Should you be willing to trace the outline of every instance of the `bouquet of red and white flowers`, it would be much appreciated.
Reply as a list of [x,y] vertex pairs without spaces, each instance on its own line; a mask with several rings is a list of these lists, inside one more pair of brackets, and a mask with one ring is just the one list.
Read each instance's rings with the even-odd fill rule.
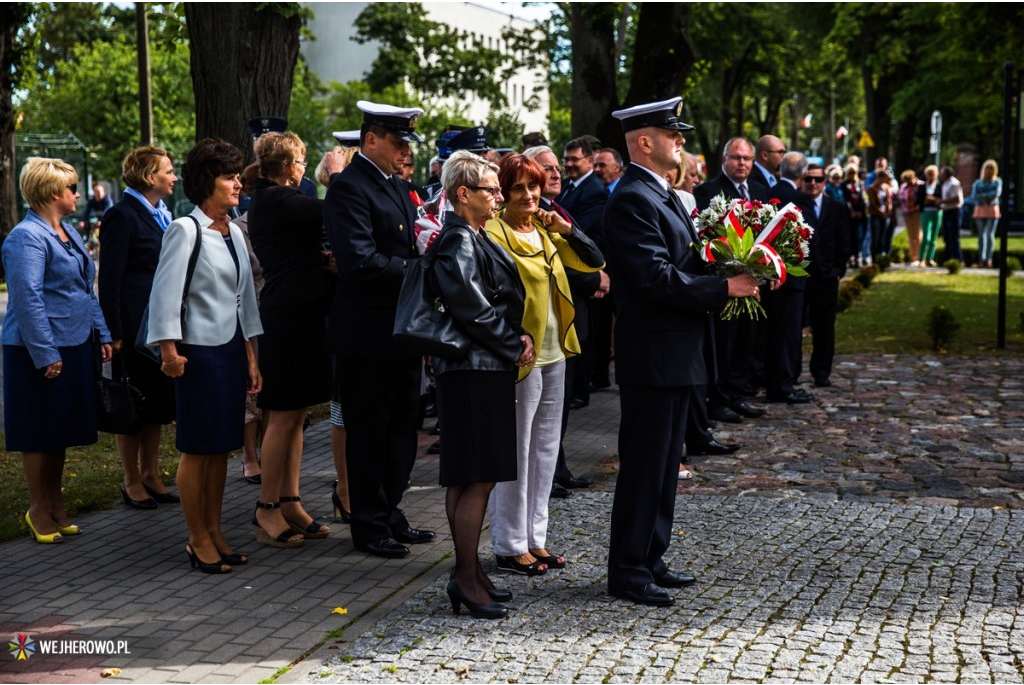
[[[700,241],[700,254],[714,273],[726,277],[742,274],[748,274],[759,280],[777,280],[784,283],[788,277],[805,277],[808,263],[809,243],[813,230],[804,220],[801,210],[790,202],[780,209],[776,208],[777,200],[767,203],[740,199],[726,200],[723,194],[712,199],[708,208],[694,215]],[[754,297],[730,298],[722,312],[722,319],[729,320],[744,312],[755,320],[766,313],[761,305]]]

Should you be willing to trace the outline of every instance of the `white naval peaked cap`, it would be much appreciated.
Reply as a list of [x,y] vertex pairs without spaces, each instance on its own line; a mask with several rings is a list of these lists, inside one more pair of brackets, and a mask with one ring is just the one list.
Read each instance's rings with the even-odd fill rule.
[[423,143],[424,139],[415,132],[416,125],[420,116],[425,112],[419,108],[403,108],[385,104],[376,103],[360,99],[356,104],[357,108],[364,113],[363,124],[376,125],[387,130],[400,139],[410,142]]
[[647,127],[652,127],[680,131],[687,131],[694,130],[693,126],[684,122],[680,118],[682,111],[682,98],[678,96],[664,101],[638,105],[612,112],[613,117],[620,120],[624,132]]
[[360,130],[350,130],[348,131],[336,131],[332,133],[334,137],[341,145],[350,147],[359,145],[360,137]]

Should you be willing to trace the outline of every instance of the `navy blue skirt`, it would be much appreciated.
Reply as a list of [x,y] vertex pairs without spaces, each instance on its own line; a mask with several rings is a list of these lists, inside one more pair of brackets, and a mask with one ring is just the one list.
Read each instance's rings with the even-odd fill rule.
[[3,390],[6,451],[27,452],[58,452],[70,447],[96,443],[98,439],[96,424],[94,356],[94,347],[90,339],[80,345],[58,348],[63,364],[61,374],[53,379],[45,379],[45,369],[36,369],[26,346],[3,345]]
[[175,380],[176,396],[176,447],[183,453],[204,455],[224,454],[243,447],[244,413],[248,382],[247,361],[241,329],[237,327],[234,338],[226,344],[218,346],[206,346],[178,343],[178,353],[187,359],[184,374]]

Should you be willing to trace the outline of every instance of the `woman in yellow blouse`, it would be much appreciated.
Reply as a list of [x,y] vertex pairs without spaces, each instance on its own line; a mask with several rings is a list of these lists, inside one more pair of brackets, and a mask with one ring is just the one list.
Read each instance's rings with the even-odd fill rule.
[[517,390],[517,481],[497,483],[490,501],[493,543],[499,569],[527,575],[541,575],[549,568],[564,568],[564,557],[550,553],[546,546],[549,495],[559,446],[562,414],[565,359],[581,352],[574,324],[575,314],[564,266],[588,273],[604,268],[603,256],[590,239],[555,212],[540,209],[540,193],[545,181],[545,173],[537,163],[521,155],[508,155],[500,164],[499,181],[506,204],[504,211],[484,226],[491,238],[511,255],[527,291],[522,326],[533,338],[537,356],[533,363],[520,369]]

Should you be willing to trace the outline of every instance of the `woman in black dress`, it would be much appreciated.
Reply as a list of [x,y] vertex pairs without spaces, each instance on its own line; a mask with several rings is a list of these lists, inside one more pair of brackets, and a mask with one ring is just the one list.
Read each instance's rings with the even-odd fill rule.
[[[323,201],[306,197],[298,189],[306,167],[305,146],[294,133],[271,133],[263,134],[254,145],[259,169],[248,214],[249,237],[265,278],[259,304],[264,333],[259,342],[260,363],[265,383],[257,403],[269,415],[262,445],[261,495],[254,518],[256,538],[260,543],[280,547],[295,547],[306,538],[325,538],[331,529],[315,520],[300,506],[299,481],[303,441],[303,426],[308,407],[329,400],[331,391],[325,317],[328,293],[322,251]],[[337,150],[325,156],[325,167],[330,174],[341,170],[343,157]]]
[[158,461],[161,426],[173,422],[175,414],[173,381],[161,372],[158,366],[135,350],[134,344],[151,291],[164,233],[174,218],[163,200],[172,194],[177,180],[172,159],[167,150],[145,145],[132,151],[122,161],[122,177],[127,186],[120,201],[103,214],[100,241],[103,267],[99,274],[99,300],[113,339],[113,377],[118,378],[125,374],[145,397],[139,408],[144,427],[137,435],[116,435],[116,442],[124,473],[123,482],[120,488],[125,504],[138,509],[155,509],[158,503],[177,503],[178,496],[170,492],[160,479]]
[[531,364],[534,356],[533,341],[521,327],[525,292],[515,265],[487,236],[481,227],[494,216],[501,198],[496,166],[467,151],[454,152],[443,168],[442,181],[451,206],[442,230],[431,249],[435,257],[433,279],[459,331],[469,340],[469,348],[463,359],[434,359],[443,448],[440,461],[440,484],[447,487],[446,511],[455,547],[456,566],[447,589],[455,614],[463,603],[475,618],[499,618],[506,615],[510,591],[496,589],[481,567],[478,556],[479,538],[489,495],[496,482],[516,480],[515,367]]
[[[207,573],[227,573],[236,565],[247,563],[245,555],[233,553],[220,527],[228,453],[243,446],[245,392],[259,393],[262,383],[251,339],[262,333],[251,270],[241,229],[229,222],[228,211],[237,206],[241,188],[242,152],[222,139],[203,139],[189,152],[182,169],[185,194],[197,206],[191,214],[171,223],[164,237],[149,303],[148,344],[160,344],[161,371],[175,380],[177,429],[176,442],[181,454],[176,480],[190,537],[185,549],[193,566]],[[182,295],[192,251],[199,250],[185,305],[187,314],[182,317]]]

